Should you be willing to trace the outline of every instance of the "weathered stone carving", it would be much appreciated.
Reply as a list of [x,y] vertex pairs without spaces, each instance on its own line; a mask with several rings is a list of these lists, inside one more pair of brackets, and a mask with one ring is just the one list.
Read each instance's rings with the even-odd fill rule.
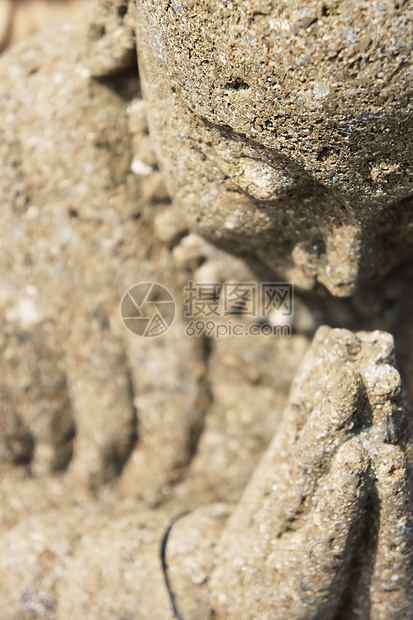
[[[39,616],[63,620],[87,614],[88,618],[173,618],[159,554],[163,539],[170,593],[185,620],[216,618],[408,618],[412,617],[411,417],[403,401],[390,335],[321,329],[294,384],[282,424],[279,419],[292,378],[320,322],[369,330],[381,327],[397,333],[401,367],[412,395],[410,269],[407,264],[375,289],[365,283],[411,253],[411,125],[409,93],[409,3],[327,3],[320,5],[232,3],[150,2],[131,3],[102,2],[89,25],[42,35],[10,51],[1,61],[0,90],[6,122],[0,124],[1,198],[0,315],[5,326],[1,335],[0,454],[1,583],[4,619]],[[304,288],[325,286],[338,296],[360,289],[352,301],[298,295],[291,339],[191,341],[183,336],[185,321],[178,315],[176,329],[155,342],[136,341],[119,326],[118,305],[122,294],[134,283],[150,279],[167,283],[182,308],[182,289],[189,279],[252,279],[250,268],[189,232],[177,209],[182,207],[192,228],[243,257],[262,274],[265,264]],[[223,533],[222,528],[233,507],[209,502],[237,502],[252,472],[275,432],[275,437]],[[147,103],[141,101],[134,57],[134,22],[138,24],[141,71]],[[170,204],[152,149],[153,141],[176,204]],[[78,505],[79,491],[92,490],[99,501]],[[153,138],[149,137],[146,122],[147,105]],[[187,508],[190,512],[174,523],[176,515]]]
[[412,252],[412,201],[413,179],[412,156],[411,51],[412,27],[410,2],[331,1],[282,2],[233,1],[148,0],[137,2],[137,39],[142,82],[149,105],[149,122],[171,194],[183,209],[191,226],[219,245],[245,257],[257,258],[284,278],[306,289],[323,285],[335,295],[350,295],[357,286],[379,276]]
[[413,444],[411,412],[404,403],[400,377],[394,366],[394,351],[391,335],[379,332],[353,334],[345,330],[334,330],[324,327],[319,330],[294,382],[281,426],[265,456],[255,472],[218,546],[217,563],[211,585],[217,618],[264,618],[297,620],[307,618],[356,619],[413,618],[413,507],[411,459]]
[[[170,596],[183,619],[232,618],[313,618],[403,620],[412,617],[413,552],[411,459],[412,433],[410,412],[404,403],[399,374],[395,368],[392,337],[382,332],[360,333],[320,328],[295,380],[280,429],[255,472],[240,502],[225,526],[233,507],[220,504],[200,507],[175,521],[176,507],[137,514],[136,504],[125,502],[114,506],[112,500],[73,508],[61,497],[53,496],[61,510],[32,516],[0,535],[0,570],[8,571],[8,578],[1,581],[0,590],[7,611],[19,607],[24,610],[43,609],[43,616],[65,620],[88,610],[88,618],[121,617],[132,613],[141,618],[174,618],[162,569],[160,556],[164,534],[171,524],[164,557]],[[26,564],[29,555],[32,569],[28,579]]]
[[[0,179],[2,237],[0,241],[1,381],[0,469],[7,473],[25,467],[37,480],[61,473],[71,489],[99,491],[107,481],[117,481],[123,491],[150,506],[166,500],[191,463],[198,498],[217,500],[217,489],[232,485],[221,494],[235,502],[275,429],[297,366],[309,343],[308,335],[298,335],[288,342],[258,337],[244,353],[238,342],[206,343],[204,339],[189,339],[184,336],[182,292],[189,279],[200,278],[207,269],[219,281],[254,277],[245,265],[189,233],[176,208],[171,205],[152,151],[136,70],[129,55],[123,56],[119,68],[98,66],[98,58],[104,55],[95,39],[96,29],[88,25],[57,30],[34,38],[9,51],[1,60],[0,90],[5,121],[0,127],[0,157],[3,164]],[[156,342],[137,340],[120,325],[119,306],[122,295],[136,282],[152,280],[163,282],[174,293],[179,311],[175,327]],[[91,25],[103,24],[111,16],[115,24],[104,26],[109,39],[123,21],[103,5]],[[208,479],[204,476],[205,462],[212,456],[215,464]],[[205,430],[194,464],[192,460],[201,431]],[[268,364],[276,351],[280,364]],[[244,413],[237,414],[241,399]]]

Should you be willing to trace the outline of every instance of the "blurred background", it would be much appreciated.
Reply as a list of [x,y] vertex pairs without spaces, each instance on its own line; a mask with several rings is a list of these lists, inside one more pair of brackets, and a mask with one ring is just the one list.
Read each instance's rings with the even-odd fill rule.
[[81,17],[87,14],[91,5],[96,1],[94,0],[0,0],[0,54],[7,48],[30,34],[60,23]]

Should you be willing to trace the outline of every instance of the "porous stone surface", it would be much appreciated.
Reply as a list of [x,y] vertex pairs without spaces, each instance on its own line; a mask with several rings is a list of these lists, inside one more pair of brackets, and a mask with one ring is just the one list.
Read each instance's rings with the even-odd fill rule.
[[280,427],[237,506],[220,503],[205,505],[177,515],[177,505],[151,511],[137,510],[136,501],[114,501],[113,497],[76,505],[52,486],[48,494],[56,501],[54,507],[3,526],[0,536],[0,587],[4,619],[39,617],[65,619],[86,615],[90,618],[142,618],[207,620],[225,618],[313,618],[398,620],[412,618],[413,546],[411,454],[413,443],[411,415],[405,404],[399,374],[394,365],[394,347],[391,335],[381,332],[357,332],[321,327],[295,378]]
[[135,19],[135,3],[127,0],[104,0],[96,4],[89,20],[88,45],[87,64],[95,76],[102,76],[133,68],[136,64]]
[[61,620],[84,617],[93,619],[118,620],[126,618],[172,620],[173,616],[160,562],[160,547],[163,534],[171,518],[167,512],[137,512],[122,506],[88,504],[64,510],[51,510],[45,513],[32,516],[0,534],[0,570],[3,578],[0,586],[2,601],[2,619],[7,620],[42,618]]
[[225,524],[233,509],[233,505],[220,503],[204,505],[180,517],[171,523],[168,537],[165,542],[165,562],[167,567],[168,583],[168,589],[176,609],[182,618],[194,620],[208,620],[212,614],[211,599],[209,592],[209,578],[216,560],[216,547]]
[[0,0],[0,52],[31,34],[59,24],[67,21],[87,17],[94,0]]
[[[61,472],[72,489],[97,490],[107,481],[120,480],[121,490],[151,505],[165,500],[192,460],[213,397],[219,402],[219,373],[213,372],[221,354],[208,366],[214,344],[203,337],[185,337],[184,288],[190,279],[204,278],[207,270],[219,282],[232,277],[249,280],[253,277],[247,266],[190,234],[167,194],[151,148],[135,64],[128,70],[130,59],[118,60],[119,72],[98,66],[96,79],[90,57],[92,25],[104,18],[99,14],[90,25],[63,28],[21,43],[2,58],[0,87],[5,121],[1,126],[1,163],[2,230],[0,276],[2,333],[2,394],[1,466],[5,471],[19,465],[38,478]],[[174,326],[158,340],[136,338],[120,323],[119,306],[123,294],[136,282],[157,281],[168,287],[176,298],[177,314]],[[252,413],[255,401],[262,399],[259,448],[252,442],[237,460],[244,463],[244,472],[236,478],[234,488],[239,495],[259,455],[269,442],[294,373],[294,361],[278,374],[272,374],[273,393],[264,394],[250,377],[251,390],[245,405],[248,429],[257,424]],[[251,357],[265,375],[264,360],[286,343],[260,336]],[[299,361],[308,344],[308,337],[298,336],[296,354]],[[227,385],[235,404],[240,398],[236,379]],[[230,340],[221,347],[229,353],[234,345]],[[227,439],[238,432],[235,423]],[[95,58],[105,56],[95,49]]]
[[278,429],[292,377],[309,344],[307,337],[298,334],[290,339],[264,336],[257,338],[225,338],[217,340],[209,359],[209,373],[211,393],[211,403],[196,453],[189,467],[188,475],[176,491],[182,501],[198,495],[210,501],[235,502],[239,499],[240,489],[245,487],[252,473],[251,464],[257,464],[270,439]]
[[[71,618],[86,614],[88,618],[173,617],[161,571],[159,547],[163,532],[178,512],[222,497],[236,502],[276,427],[296,368],[310,343],[307,334],[287,339],[297,343],[287,365],[283,359],[287,341],[258,335],[244,360],[241,345],[233,339],[191,338],[185,336],[184,288],[189,281],[255,280],[248,266],[189,232],[177,209],[170,202],[152,150],[136,68],[128,55],[119,60],[119,69],[92,58],[90,50],[97,45],[92,25],[68,26],[35,37],[7,52],[1,59],[0,89],[5,122],[1,124],[1,209],[0,312],[1,317],[0,466],[2,613],[3,618],[34,617]],[[159,339],[140,339],[129,333],[120,321],[119,304],[128,288],[141,281],[163,282],[176,298],[177,315],[173,327]],[[215,436],[216,463],[210,467],[209,438]],[[223,421],[218,421],[229,399],[232,405]],[[266,361],[274,357],[280,361],[268,370]],[[163,506],[168,506],[146,514],[147,506]],[[219,459],[232,467],[219,469]],[[239,317],[246,326],[255,320]],[[123,536],[113,538],[111,527]]]
[[[287,141],[285,152],[271,142],[272,128],[257,141],[254,126],[232,129],[198,111],[213,104],[202,80],[193,106],[188,93],[195,91],[169,63],[182,35],[171,31],[170,10],[185,30],[197,11],[209,29],[234,27],[234,41],[253,49],[269,15],[248,13],[252,5],[234,6],[242,33],[246,18],[257,37],[239,36],[234,18],[216,3],[214,28],[202,4],[172,2],[160,21],[162,3],[139,2],[137,19],[133,4],[104,1],[87,25],[66,26],[15,47],[0,60],[0,156],[1,238],[0,245],[0,525],[2,617],[12,620],[31,618],[173,618],[172,596],[185,619],[273,617],[272,602],[278,599],[280,617],[308,617],[308,607],[327,614],[336,609],[339,618],[409,618],[411,571],[410,474],[404,458],[410,458],[410,419],[401,402],[399,377],[395,369],[391,336],[322,329],[297,379],[283,421],[281,417],[291,381],[320,322],[358,329],[384,328],[396,333],[399,357],[411,396],[412,269],[408,263],[376,286],[363,286],[352,301],[298,294],[291,318],[273,312],[261,317],[237,316],[243,331],[281,321],[292,330],[289,338],[267,337],[259,329],[254,337],[188,337],[184,287],[188,284],[257,282],[252,269],[273,280],[258,259],[273,267],[274,232],[280,208],[291,204],[290,224],[276,251],[281,273],[308,288],[317,280],[337,294],[348,293],[368,269],[375,209],[371,191],[358,214],[350,203],[356,192],[350,158],[337,166],[332,153],[323,150],[317,179],[301,159],[301,139]],[[129,333],[119,319],[121,296],[136,283],[150,281],[163,283],[175,296],[177,313],[173,327],[157,339],[141,339]],[[388,232],[389,265],[404,254],[404,241],[409,239],[409,145],[406,141],[401,178],[381,166],[370,178],[389,187],[379,206],[393,224],[377,233],[377,272],[381,272],[380,235]],[[402,45],[400,36],[400,91],[383,88],[376,97],[393,96],[395,117],[389,111],[378,145],[392,157],[402,151],[395,119],[404,109],[403,91],[409,59]],[[190,214],[195,194],[201,220],[213,205],[207,237],[249,259],[246,264],[190,231],[180,212],[187,211],[195,230],[203,230]],[[220,114],[230,114],[219,94],[221,65],[214,83],[209,73],[217,58],[212,49],[203,76],[194,69],[193,80],[204,78]],[[221,530],[233,507],[209,502],[237,502],[274,433],[276,437],[220,543]],[[383,5],[380,24],[363,4],[374,31],[393,14],[395,28],[401,27],[410,5]],[[287,589],[272,589],[267,567],[278,550],[285,560],[283,579],[291,578]],[[241,212],[234,202],[246,198],[249,239],[258,239],[268,260],[236,234]],[[307,97],[305,119],[320,113],[318,140],[336,139],[336,128]],[[140,19],[141,64],[148,102],[142,102],[134,52],[134,20]],[[263,235],[254,215],[281,183],[283,194],[275,200]],[[324,18],[351,20],[345,3],[315,12],[320,28]],[[231,108],[248,89],[238,78],[229,88]],[[246,587],[241,587],[237,563],[243,554],[249,555]],[[168,186],[177,198],[171,205],[153,147],[163,160]],[[149,55],[159,53],[167,80],[161,83]],[[317,231],[320,251],[296,241]],[[309,198],[289,189],[291,180],[314,190]],[[281,498],[271,517],[268,510],[278,480]],[[225,330],[235,318],[223,316],[221,295],[218,321]],[[324,215],[345,200],[346,215]],[[321,554],[319,575],[312,571],[312,552]],[[351,71],[342,48],[333,61]],[[297,120],[293,113],[285,115],[286,136]],[[321,528],[335,533],[337,544],[320,534]],[[267,534],[272,526],[282,533],[277,542]],[[162,541],[165,545],[167,584],[162,567]],[[301,26],[311,39],[315,21]],[[372,38],[372,70],[379,47]],[[172,52],[162,56],[166,33]],[[364,237],[353,236],[352,226],[361,226]],[[229,188],[230,201],[224,206],[221,192]],[[385,202],[393,190],[398,207]],[[237,115],[251,105],[239,100]],[[398,216],[402,204],[407,214],[403,224]],[[364,205],[372,220],[364,227]],[[386,519],[377,519],[379,500]],[[302,583],[297,566],[309,574]],[[249,62],[244,71],[262,71]],[[198,21],[184,42],[197,34]],[[148,136],[147,111],[154,137]],[[182,55],[184,72],[192,66]],[[402,126],[409,140],[408,118]]]
[[216,551],[216,565],[211,582],[216,618],[271,618],[380,619],[391,618],[404,619],[413,617],[413,564],[412,479],[411,462],[413,443],[411,412],[404,402],[400,376],[394,365],[393,337],[383,332],[352,332],[321,327],[294,381],[281,427],[253,476],[222,536]]
[[170,0],[146,0],[137,3],[137,38],[139,61],[145,96],[149,103],[149,122],[170,192],[185,213],[191,227],[228,250],[264,263],[279,275],[305,289],[327,289],[337,296],[349,295],[360,285],[380,276],[412,251],[412,107],[410,95],[412,84],[412,2],[387,2],[318,0],[285,2]]
[[[1,88],[7,122],[2,125],[1,156],[3,166],[1,179],[3,240],[1,275],[5,317],[11,338],[4,338],[4,375],[16,413],[26,418],[27,427],[35,443],[33,455],[37,461],[37,443],[52,444],[54,410],[58,405],[57,400],[46,396],[52,385],[57,383],[71,405],[62,403],[76,428],[76,444],[71,466],[74,475],[88,487],[112,476],[122,465],[135,441],[136,422],[124,352],[110,325],[119,291],[113,284],[119,280],[119,266],[123,265],[126,278],[132,275],[137,253],[133,242],[123,257],[118,249],[126,235],[134,238],[134,214],[139,211],[139,181],[130,170],[132,156],[127,105],[139,92],[138,82],[125,80],[123,93],[116,92],[116,84],[101,84],[92,77],[84,62],[86,41],[83,30],[65,27],[57,33],[36,38],[15,48],[3,59]],[[19,386],[15,379],[16,361],[20,356],[29,365],[27,373],[20,373],[24,398],[23,403],[15,389]],[[34,387],[38,381],[34,373],[36,357],[44,398],[39,398]],[[29,352],[40,339],[43,348],[33,352],[31,366]],[[27,400],[31,419],[19,412]],[[24,354],[13,351],[25,344],[27,350]],[[75,431],[73,427],[66,439],[70,445]],[[43,65],[44,55],[49,55],[49,64]]]

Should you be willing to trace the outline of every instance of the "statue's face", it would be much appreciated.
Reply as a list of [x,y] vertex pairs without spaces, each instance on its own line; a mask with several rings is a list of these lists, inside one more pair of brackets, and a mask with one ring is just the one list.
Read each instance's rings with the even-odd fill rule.
[[149,103],[149,120],[171,192],[194,228],[216,243],[243,256],[257,258],[283,277],[306,289],[321,284],[337,295],[349,295],[358,283],[381,274],[413,249],[413,153],[413,107],[409,98],[412,86],[411,59],[412,22],[408,17],[412,2],[331,0],[302,2],[273,0],[198,1],[192,0],[139,0],[138,5],[138,49],[144,91]]

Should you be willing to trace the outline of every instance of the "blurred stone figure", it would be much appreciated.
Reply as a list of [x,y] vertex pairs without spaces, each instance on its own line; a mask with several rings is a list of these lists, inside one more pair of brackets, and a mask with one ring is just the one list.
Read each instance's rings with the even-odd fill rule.
[[[412,620],[412,413],[405,395],[413,397],[413,321],[412,214],[411,1],[292,1],[100,0],[89,19],[37,34],[13,46],[0,58],[0,323],[0,593],[3,620],[38,617],[56,620],[86,619],[288,620]],[[254,327],[255,337],[189,337],[184,290],[212,283],[219,308],[226,286],[273,284],[286,279],[294,284],[294,312],[285,319],[289,338],[265,336],[264,328],[276,325],[275,313],[236,315],[243,329]],[[158,338],[138,338],[122,325],[120,309],[125,293],[141,283],[165,286],[175,302],[175,323]],[[4,18],[12,25],[13,13],[7,5]]]
[[40,31],[68,20],[71,20],[86,16],[95,0],[0,0],[0,52],[5,50],[9,46],[14,44],[29,35],[35,32]]

